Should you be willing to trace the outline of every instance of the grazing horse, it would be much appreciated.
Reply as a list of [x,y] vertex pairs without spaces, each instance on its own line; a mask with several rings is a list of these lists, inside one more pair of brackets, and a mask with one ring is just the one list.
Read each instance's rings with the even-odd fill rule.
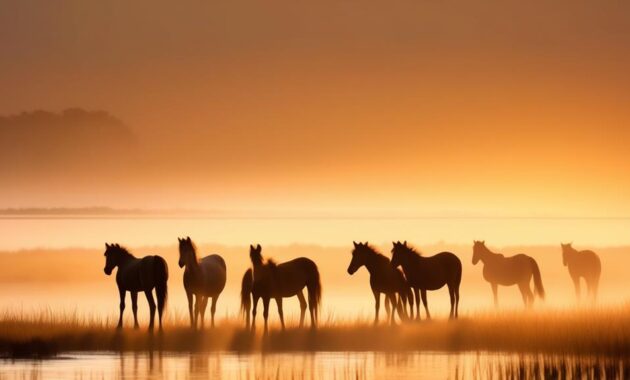
[[[201,319],[201,328],[204,328],[204,321],[206,306],[207,308],[208,298],[212,298],[211,309],[211,326],[214,327],[215,321],[216,304],[218,299],[226,284],[226,265],[222,257],[215,254],[204,257],[200,261],[197,257],[196,248],[190,237],[183,239],[178,238],[179,244],[179,267],[185,267],[183,278],[184,287],[187,295],[188,305],[191,327],[196,328],[200,317]],[[195,298],[194,313],[193,310],[193,295]]]
[[[361,266],[365,266],[370,274],[370,284],[375,300],[375,315],[374,324],[378,324],[380,304],[380,294],[385,293],[386,311],[391,324],[395,324],[395,312],[397,310],[401,320],[407,319],[406,311],[407,299],[413,311],[413,300],[410,288],[402,272],[391,265],[389,258],[379,253],[367,243],[359,243],[353,242],[354,246],[352,253],[352,258],[347,270],[348,274],[353,275]],[[394,311],[389,312],[388,302],[392,305]]]
[[578,251],[572,247],[571,243],[567,244],[561,244],[563,261],[563,265],[568,267],[569,273],[573,281],[577,298],[580,299],[580,277],[584,278],[587,286],[588,293],[592,302],[596,301],[597,294],[601,272],[601,263],[599,257],[595,252],[588,250]]
[[462,271],[462,266],[461,262],[457,256],[450,252],[442,252],[430,257],[423,257],[411,247],[408,246],[406,241],[403,243],[399,242],[393,242],[392,257],[391,264],[395,267],[402,266],[403,271],[410,287],[414,290],[417,310],[416,318],[420,320],[420,302],[418,293],[421,292],[422,300],[428,318],[430,319],[426,294],[426,290],[437,290],[447,285],[449,291],[451,308],[450,311],[450,318],[458,318],[459,290],[461,281]]
[[472,264],[475,265],[480,261],[484,263],[483,274],[484,279],[490,283],[493,291],[495,308],[498,304],[498,285],[508,286],[513,285],[518,285],[522,295],[523,301],[526,307],[531,307],[534,300],[534,295],[530,287],[530,282],[533,276],[535,292],[543,300],[545,295],[540,272],[538,265],[532,257],[522,254],[518,254],[510,257],[506,257],[501,254],[491,252],[485,245],[485,241],[474,241]]
[[120,297],[120,313],[118,325],[119,330],[123,325],[123,312],[125,308],[125,295],[128,290],[131,295],[134,323],[134,328],[138,329],[137,308],[137,295],[141,290],[145,293],[150,309],[150,319],[149,330],[153,331],[156,306],[152,292],[155,287],[157,299],[157,307],[159,318],[159,329],[162,330],[162,317],[167,297],[168,266],[165,260],[159,256],[146,256],[142,258],[136,258],[126,249],[117,244],[106,244],[106,249],[104,255],[106,259],[104,270],[105,274],[110,275],[115,267],[118,267],[116,279]]
[[254,269],[246,272],[242,281],[241,300],[241,310],[248,310],[250,306],[250,293],[253,299],[251,329],[255,331],[255,323],[258,301],[261,297],[263,302],[264,332],[268,332],[269,299],[275,299],[283,331],[285,328],[282,300],[286,298],[295,296],[299,298],[301,311],[300,326],[303,325],[306,307],[306,303],[302,291],[306,286],[308,295],[308,305],[312,328],[316,328],[317,322],[319,305],[321,301],[321,290],[320,275],[316,264],[310,259],[303,257],[279,264],[270,259],[263,260],[260,243],[255,247],[250,244],[250,258]]

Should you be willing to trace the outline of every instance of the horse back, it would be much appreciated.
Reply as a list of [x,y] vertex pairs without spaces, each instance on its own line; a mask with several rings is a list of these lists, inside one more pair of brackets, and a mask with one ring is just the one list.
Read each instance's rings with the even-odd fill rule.
[[158,273],[156,270],[156,265],[163,265],[164,267],[163,275],[168,277],[168,274],[165,260],[161,257],[152,255],[134,259],[129,262],[124,267],[119,268],[116,279],[119,286],[126,290],[133,291],[144,291],[153,289],[156,285],[158,281],[165,281],[167,279],[158,278]]
[[413,263],[408,270],[408,280],[411,286],[417,287],[421,289],[432,290],[436,290],[447,284],[457,285],[461,282],[462,265],[460,260],[456,255],[451,252],[444,251],[432,256],[425,257],[418,255],[414,255],[411,262]]
[[273,284],[272,288],[274,293],[284,297],[292,296],[303,289],[308,283],[316,278],[319,279],[319,274],[317,266],[313,261],[305,257],[301,257],[277,265],[275,268],[271,269],[273,272]]
[[598,276],[601,272],[601,264],[599,256],[593,251],[589,250],[583,250],[585,251],[580,251],[568,262],[569,270],[572,273],[580,275],[591,276]]

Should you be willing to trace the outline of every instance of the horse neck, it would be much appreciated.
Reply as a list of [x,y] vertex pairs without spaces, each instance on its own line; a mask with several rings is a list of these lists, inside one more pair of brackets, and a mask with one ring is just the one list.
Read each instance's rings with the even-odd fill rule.
[[424,259],[423,257],[413,250],[410,249],[409,251],[402,254],[401,257],[400,261],[403,266],[408,265],[414,260],[420,261],[420,260]]
[[497,258],[501,257],[501,254],[495,253],[491,251],[486,247],[484,246],[482,251],[481,252],[480,260],[485,264],[490,261],[492,261]]
[[118,262],[118,267],[121,268],[126,266],[136,260],[137,260],[132,254],[125,252],[121,252],[119,261]]
[[378,272],[383,266],[386,262],[386,258],[383,256],[375,252],[371,252],[366,255],[365,265],[368,271],[371,274]]

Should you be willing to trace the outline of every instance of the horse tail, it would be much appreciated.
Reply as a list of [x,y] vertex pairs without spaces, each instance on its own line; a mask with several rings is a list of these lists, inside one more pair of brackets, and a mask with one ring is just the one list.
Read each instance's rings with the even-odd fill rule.
[[530,257],[532,270],[533,274],[535,290],[539,297],[543,299],[545,298],[545,293],[542,282],[541,274],[538,265],[534,259]]
[[251,296],[253,285],[253,273],[251,268],[244,273],[242,280],[242,282],[240,295],[241,299],[241,304],[240,311],[243,316],[248,316],[251,308]]
[[166,262],[163,258],[159,256],[155,256],[154,265],[154,271],[156,282],[156,290],[158,311],[161,313],[165,308],[168,294],[167,284],[168,280],[168,267]]
[[313,308],[313,314],[316,320],[318,320],[319,314],[319,308],[321,301],[321,295],[322,289],[320,275],[317,266],[313,262],[313,271],[311,277],[307,283],[307,288],[309,301],[309,305]]

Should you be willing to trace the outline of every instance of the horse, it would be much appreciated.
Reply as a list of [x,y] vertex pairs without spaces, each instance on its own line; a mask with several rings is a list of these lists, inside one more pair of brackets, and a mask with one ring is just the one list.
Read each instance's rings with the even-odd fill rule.
[[269,299],[275,299],[277,306],[282,328],[285,331],[282,299],[297,296],[300,301],[301,314],[299,327],[303,326],[306,308],[306,301],[302,292],[305,286],[307,288],[308,298],[308,306],[312,329],[316,328],[318,319],[319,305],[321,301],[321,285],[318,267],[312,260],[302,257],[278,264],[271,259],[264,260],[261,253],[262,249],[259,243],[256,247],[250,244],[250,258],[253,268],[245,273],[242,283],[241,296],[241,311],[249,310],[250,304],[250,294],[253,299],[251,330],[254,331],[258,300],[262,298],[263,305],[264,329],[266,335],[268,330]]
[[[204,321],[206,306],[207,308],[208,298],[212,298],[211,309],[211,327],[215,326],[215,314],[217,301],[226,284],[226,266],[225,262],[221,256],[214,254],[205,257],[199,260],[197,257],[196,248],[190,237],[183,239],[178,238],[179,244],[179,263],[180,268],[185,267],[183,278],[183,282],[187,297],[191,327],[196,329],[200,316],[201,320],[201,328],[204,328]],[[193,295],[195,298],[194,313],[193,310]]]
[[473,250],[472,264],[475,265],[480,261],[484,264],[483,273],[484,279],[490,283],[493,291],[495,308],[498,306],[498,285],[509,286],[514,285],[518,285],[522,296],[525,307],[531,307],[534,301],[534,294],[530,287],[530,282],[533,276],[535,293],[542,299],[544,299],[545,293],[542,282],[539,266],[533,258],[524,254],[518,254],[510,257],[506,257],[501,254],[491,252],[485,245],[485,241],[474,241]]
[[461,262],[457,256],[450,252],[442,252],[430,257],[423,257],[411,247],[408,246],[406,240],[403,244],[399,241],[393,243],[391,264],[396,268],[402,266],[403,271],[407,280],[415,295],[417,311],[416,318],[420,320],[420,307],[419,292],[421,292],[422,300],[428,319],[430,319],[426,294],[426,290],[437,290],[447,285],[450,297],[450,318],[458,318],[459,290],[461,281],[462,271],[462,266]]
[[361,243],[353,242],[354,246],[352,253],[352,259],[347,269],[348,275],[353,275],[361,266],[365,266],[370,274],[370,284],[375,300],[375,314],[374,325],[378,324],[380,305],[380,297],[381,293],[385,294],[386,311],[391,324],[395,324],[395,311],[390,313],[388,302],[397,311],[401,320],[407,319],[406,309],[407,299],[413,311],[413,299],[410,288],[402,272],[391,265],[389,258],[379,253],[367,243]]
[[155,287],[157,302],[157,307],[159,319],[159,329],[162,330],[162,318],[167,298],[168,267],[166,262],[161,256],[146,256],[142,258],[136,258],[126,249],[118,244],[106,244],[106,249],[104,255],[106,259],[104,270],[105,274],[109,276],[115,267],[118,267],[116,279],[120,297],[120,313],[117,328],[121,329],[123,325],[123,312],[125,308],[125,295],[128,290],[131,296],[135,330],[139,327],[137,316],[137,295],[141,290],[145,293],[150,309],[150,316],[149,331],[153,331],[156,306],[152,292]]
[[601,271],[601,264],[600,259],[595,252],[588,250],[578,251],[572,247],[572,243],[567,244],[561,244],[563,261],[563,265],[568,267],[568,271],[573,281],[577,298],[580,299],[580,277],[584,278],[587,286],[587,290],[592,302],[596,301]]

